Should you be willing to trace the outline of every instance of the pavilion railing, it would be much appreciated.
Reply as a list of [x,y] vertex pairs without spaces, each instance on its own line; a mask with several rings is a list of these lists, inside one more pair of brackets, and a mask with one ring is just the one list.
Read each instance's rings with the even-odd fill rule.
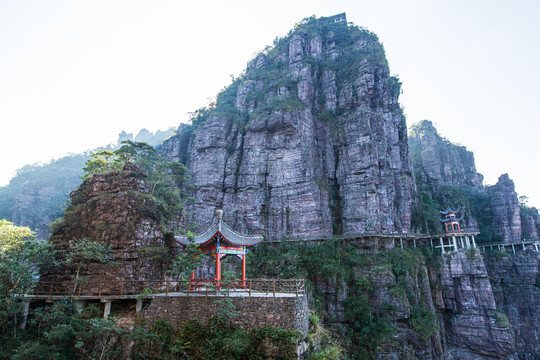
[[136,280],[125,278],[116,280],[109,280],[105,279],[85,281],[72,281],[52,282],[40,281],[35,287],[33,296],[39,298],[56,297],[60,296],[67,297],[91,297],[114,296],[126,297],[141,296],[188,296],[193,293],[205,296],[271,296],[275,297],[281,294],[293,294],[297,296],[305,296],[305,279],[263,279],[229,280],[199,279],[180,281],[164,280]]

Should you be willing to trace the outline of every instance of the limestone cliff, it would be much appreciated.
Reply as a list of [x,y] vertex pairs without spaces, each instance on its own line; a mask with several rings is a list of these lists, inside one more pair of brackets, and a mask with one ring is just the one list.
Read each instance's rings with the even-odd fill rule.
[[267,239],[308,238],[365,232],[409,232],[414,185],[409,157],[405,120],[398,102],[400,82],[390,75],[382,46],[374,34],[346,23],[327,24],[325,18],[307,20],[249,63],[244,74],[218,96],[215,107],[198,111],[191,126],[180,126],[178,134],[163,144],[163,152],[167,158],[185,163],[192,174],[192,197],[196,200],[188,209],[195,224],[202,225],[210,222],[217,206],[225,208],[225,220],[239,230],[254,233],[264,232]]

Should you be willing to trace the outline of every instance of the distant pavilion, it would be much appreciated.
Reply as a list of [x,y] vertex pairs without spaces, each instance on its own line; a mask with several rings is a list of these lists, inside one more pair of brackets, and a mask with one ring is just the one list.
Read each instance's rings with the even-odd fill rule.
[[459,209],[455,210],[448,208],[444,211],[440,211],[441,216],[440,220],[443,226],[446,233],[461,233],[460,221],[462,221],[462,218],[458,217],[459,213]]
[[[246,276],[246,255],[248,252],[247,248],[254,247],[264,240],[262,235],[244,235],[235,231],[222,220],[223,214],[223,210],[216,210],[217,218],[206,230],[194,237],[193,242],[200,249],[202,253],[214,257],[216,264],[216,268],[215,281],[221,281],[221,259],[229,255],[234,255],[239,257],[242,261],[242,285],[245,286]],[[176,241],[180,244],[186,246],[191,243],[187,236],[176,236]],[[194,280],[195,274],[195,270],[191,275],[191,280]]]

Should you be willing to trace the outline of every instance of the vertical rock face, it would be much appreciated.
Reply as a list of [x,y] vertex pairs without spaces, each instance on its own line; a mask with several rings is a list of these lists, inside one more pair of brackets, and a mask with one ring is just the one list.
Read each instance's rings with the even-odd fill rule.
[[540,224],[540,216],[536,208],[521,208],[520,219],[521,219],[522,237],[527,240],[539,240],[538,231]]
[[522,230],[521,226],[520,207],[513,181],[509,178],[508,174],[504,174],[499,177],[497,184],[489,187],[488,192],[491,198],[491,206],[493,213],[493,225],[496,230],[502,237],[504,242],[516,242],[521,240]]
[[447,140],[440,137],[431,121],[425,120],[411,127],[409,134],[409,142],[414,168],[419,171],[423,181],[436,185],[452,184],[453,185],[466,185],[478,188],[482,188],[483,176],[476,171],[474,155],[463,146],[459,146],[451,143]]
[[540,284],[539,273],[540,257],[538,253],[531,250],[527,250],[516,255],[490,254],[486,258],[486,263],[498,308],[505,313],[513,327],[516,339],[516,348],[520,359],[537,359],[540,352]]
[[333,234],[367,232],[408,232],[410,227],[411,209],[414,186],[409,158],[405,120],[398,102],[400,85],[396,78],[390,77],[383,50],[375,35],[345,24],[328,25],[321,19],[312,19],[281,40],[267,53],[261,54],[248,64],[246,73],[218,96],[215,108],[200,110],[191,127],[182,127],[177,135],[164,143],[163,152],[166,157],[187,164],[192,175],[192,195],[196,202],[188,208],[193,224],[204,225],[211,220],[217,206],[225,209],[225,220],[238,230],[254,233],[264,232],[269,239],[327,237]]
[[456,359],[514,359],[514,336],[509,324],[504,323],[498,316],[496,303],[486,268],[481,256],[468,254],[464,252],[458,252],[444,256],[441,274],[442,297],[444,304],[444,325],[448,347],[447,351]]
[[[67,209],[64,221],[55,227],[50,239],[61,257],[70,252],[71,245],[82,238],[111,247],[111,264],[91,263],[80,271],[80,276],[88,282],[88,286],[83,291],[97,293],[100,280],[104,282],[100,288],[103,293],[119,287],[120,279],[124,279],[124,291],[131,291],[141,288],[145,280],[162,280],[168,265],[167,240],[159,220],[159,207],[147,196],[148,190],[144,180],[145,174],[135,167],[126,167],[124,171],[94,176],[84,181],[80,187],[71,193],[71,206]],[[55,281],[65,282],[66,289],[73,285],[72,280],[76,271],[65,266],[52,273],[43,274],[39,280],[44,282]],[[116,284],[110,283],[117,280]]]
[[[459,208],[464,216],[462,227],[469,231],[475,231],[479,229],[479,225],[474,217],[473,210],[474,205],[456,195],[460,193],[473,194],[484,194],[483,181],[483,176],[476,171],[474,155],[463,146],[454,144],[440,136],[431,121],[425,120],[412,126],[409,131],[409,144],[420,200],[426,191],[431,199],[435,199],[439,208],[435,210],[444,210],[448,207],[454,207]],[[423,225],[416,222],[415,226]],[[422,231],[428,229],[418,229]]]

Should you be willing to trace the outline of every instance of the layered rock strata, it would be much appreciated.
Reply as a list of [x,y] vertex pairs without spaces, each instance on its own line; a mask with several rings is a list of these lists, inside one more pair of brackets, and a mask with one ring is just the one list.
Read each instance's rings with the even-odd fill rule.
[[409,144],[411,151],[411,156],[415,170],[419,171],[422,181],[437,186],[448,184],[455,185],[464,185],[474,187],[479,189],[482,188],[483,176],[477,172],[473,153],[469,151],[463,146],[456,145],[441,137],[431,121],[424,120],[419,123],[412,126],[409,132]]
[[[168,244],[172,245],[172,235],[167,235],[161,225],[159,214],[160,209],[148,195],[149,190],[144,179],[146,175],[140,170],[129,163],[123,171],[93,176],[82,183],[79,188],[71,193],[71,206],[67,209],[64,221],[56,225],[49,241],[54,244],[59,260],[63,260],[70,253],[72,245],[82,239],[86,239],[110,247],[110,262],[106,264],[91,261],[80,270],[80,277],[85,280],[85,285],[82,289],[82,293],[103,294],[110,292],[119,293],[121,285],[126,293],[141,290],[147,281],[163,281],[169,260]],[[43,284],[52,281],[64,283],[66,292],[75,287],[73,281],[76,273],[75,264],[64,266],[53,272],[43,274],[40,279]],[[59,283],[54,285],[55,292],[61,291],[62,287]]]
[[451,358],[462,359],[515,359],[514,335],[510,325],[504,319],[498,311],[489,277],[482,257],[477,253],[461,251],[448,254],[442,257],[442,266],[440,279],[442,288],[443,313],[445,337],[447,342],[446,349]]
[[409,158],[405,120],[398,102],[400,83],[389,74],[382,47],[375,36],[367,31],[343,24],[332,27],[314,20],[302,25],[267,52],[259,54],[248,66],[245,74],[217,97],[216,108],[200,111],[192,126],[182,126],[177,135],[164,143],[163,152],[169,159],[184,162],[192,174],[192,197],[196,200],[188,209],[193,223],[203,226],[211,222],[216,206],[225,210],[225,220],[237,230],[252,233],[264,233],[268,239],[276,240],[298,238],[329,237],[333,235],[372,232],[409,232],[414,185]]
[[540,353],[540,280],[539,275],[540,255],[535,251],[529,249],[525,251],[519,251],[517,255],[500,253],[489,253],[485,256],[487,268],[498,308],[507,317],[515,335],[515,345],[520,359],[537,359]]
[[501,235],[504,242],[517,242],[521,240],[522,236],[521,218],[520,211],[520,206],[513,182],[506,173],[499,177],[497,184],[489,187],[488,190],[491,200],[491,206],[493,213],[493,225],[497,234]]

